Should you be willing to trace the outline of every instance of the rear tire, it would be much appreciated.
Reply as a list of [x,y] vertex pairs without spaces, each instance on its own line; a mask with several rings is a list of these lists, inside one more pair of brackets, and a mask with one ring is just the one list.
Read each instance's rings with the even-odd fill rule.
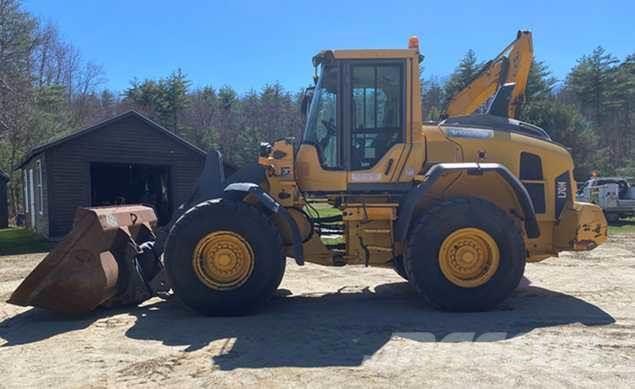
[[[224,200],[204,202],[187,211],[175,224],[171,230],[166,243],[165,256],[166,269],[176,296],[187,306],[205,315],[239,315],[251,312],[267,301],[273,294],[282,280],[286,264],[280,235],[268,216],[255,207],[233,201]],[[205,265],[197,265],[195,253],[201,242],[216,233],[225,234],[235,237],[232,242],[244,245],[249,253],[250,270],[244,272],[240,281],[225,287],[224,284],[216,285],[199,269],[194,269]],[[217,251],[226,249],[222,241]]]
[[[476,198],[456,198],[440,204],[428,210],[416,220],[410,233],[404,262],[409,282],[433,306],[440,309],[452,311],[480,311],[493,308],[510,295],[519,283],[524,271],[526,260],[526,252],[522,233],[511,218],[503,211],[490,202]],[[478,277],[464,269],[475,256],[482,265],[476,266]],[[462,233],[467,237],[457,241],[452,237]],[[461,253],[471,250],[472,246],[478,247],[463,257]],[[452,273],[447,269],[455,265],[456,273]],[[462,279],[463,274],[470,274]],[[488,259],[480,261],[480,257]]]

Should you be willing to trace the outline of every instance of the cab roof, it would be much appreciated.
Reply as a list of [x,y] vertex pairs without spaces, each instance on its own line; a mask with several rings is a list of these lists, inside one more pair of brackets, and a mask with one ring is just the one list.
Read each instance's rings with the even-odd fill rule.
[[393,59],[397,58],[406,59],[419,59],[419,51],[415,49],[338,49],[336,50],[325,50],[320,52],[313,57],[313,62],[314,66],[321,64],[328,63],[334,60],[359,59]]
[[369,59],[398,58],[416,58],[419,54],[417,50],[411,49],[354,49],[350,50],[333,50],[333,54],[336,59]]

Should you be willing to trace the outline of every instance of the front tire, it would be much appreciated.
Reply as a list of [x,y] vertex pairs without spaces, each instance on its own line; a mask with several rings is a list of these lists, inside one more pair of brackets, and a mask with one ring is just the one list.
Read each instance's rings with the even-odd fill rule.
[[476,198],[455,198],[429,209],[415,221],[409,236],[405,259],[405,267],[410,284],[436,308],[452,311],[480,311],[493,308],[510,295],[518,284],[524,272],[526,260],[526,253],[522,233],[511,218],[503,211],[490,202]]
[[189,210],[175,223],[166,242],[165,257],[166,269],[176,296],[187,306],[206,315],[239,315],[251,312],[267,301],[274,293],[283,277],[286,261],[283,253],[280,235],[268,216],[263,211],[243,203],[225,200],[204,202]]

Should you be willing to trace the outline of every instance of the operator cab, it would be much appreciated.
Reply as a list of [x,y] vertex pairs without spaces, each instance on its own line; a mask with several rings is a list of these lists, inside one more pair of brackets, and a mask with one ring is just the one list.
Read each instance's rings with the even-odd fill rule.
[[416,48],[404,50],[348,50],[324,51],[313,57],[313,63],[316,68],[317,80],[308,108],[306,126],[302,135],[298,160],[298,169],[305,169],[296,177],[301,177],[300,187],[309,192],[318,179],[321,191],[351,191],[351,184],[395,181],[397,176],[393,170],[412,135],[412,114],[420,118],[420,108],[417,103],[416,114],[413,111],[411,95],[413,91],[412,85],[418,84],[418,72],[419,54]]
[[[404,105],[404,60],[379,61],[375,60],[352,60],[350,61],[333,61],[322,63],[321,70],[308,118],[302,143],[314,145],[317,149],[321,165],[327,169],[346,168],[353,170],[366,169],[374,165],[392,145],[402,142],[404,137],[403,117]],[[347,110],[341,109],[345,106],[351,107]]]

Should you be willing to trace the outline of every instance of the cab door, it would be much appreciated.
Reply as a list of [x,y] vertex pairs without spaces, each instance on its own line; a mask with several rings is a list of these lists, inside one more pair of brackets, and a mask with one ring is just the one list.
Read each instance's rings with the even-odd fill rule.
[[347,190],[352,192],[390,189],[398,180],[410,148],[406,141],[406,60],[400,59],[388,60],[353,60],[345,62],[342,69],[345,81],[342,101],[344,106],[343,125],[344,129],[342,146],[344,164],[347,168]]
[[296,179],[302,191],[323,193],[390,190],[395,186],[409,186],[415,173],[414,169],[403,169],[414,147],[408,137],[409,122],[406,118],[415,111],[408,109],[408,93],[414,93],[409,89],[406,75],[412,71],[412,59],[375,59],[339,60],[323,68],[311,105],[310,113],[302,141],[296,159]]
[[335,62],[322,67],[321,74],[315,89],[305,130],[296,158],[295,167],[296,179],[300,188],[304,192],[318,192],[323,193],[346,192],[347,174],[343,156],[343,110],[345,110],[342,97],[343,71],[341,62]]

